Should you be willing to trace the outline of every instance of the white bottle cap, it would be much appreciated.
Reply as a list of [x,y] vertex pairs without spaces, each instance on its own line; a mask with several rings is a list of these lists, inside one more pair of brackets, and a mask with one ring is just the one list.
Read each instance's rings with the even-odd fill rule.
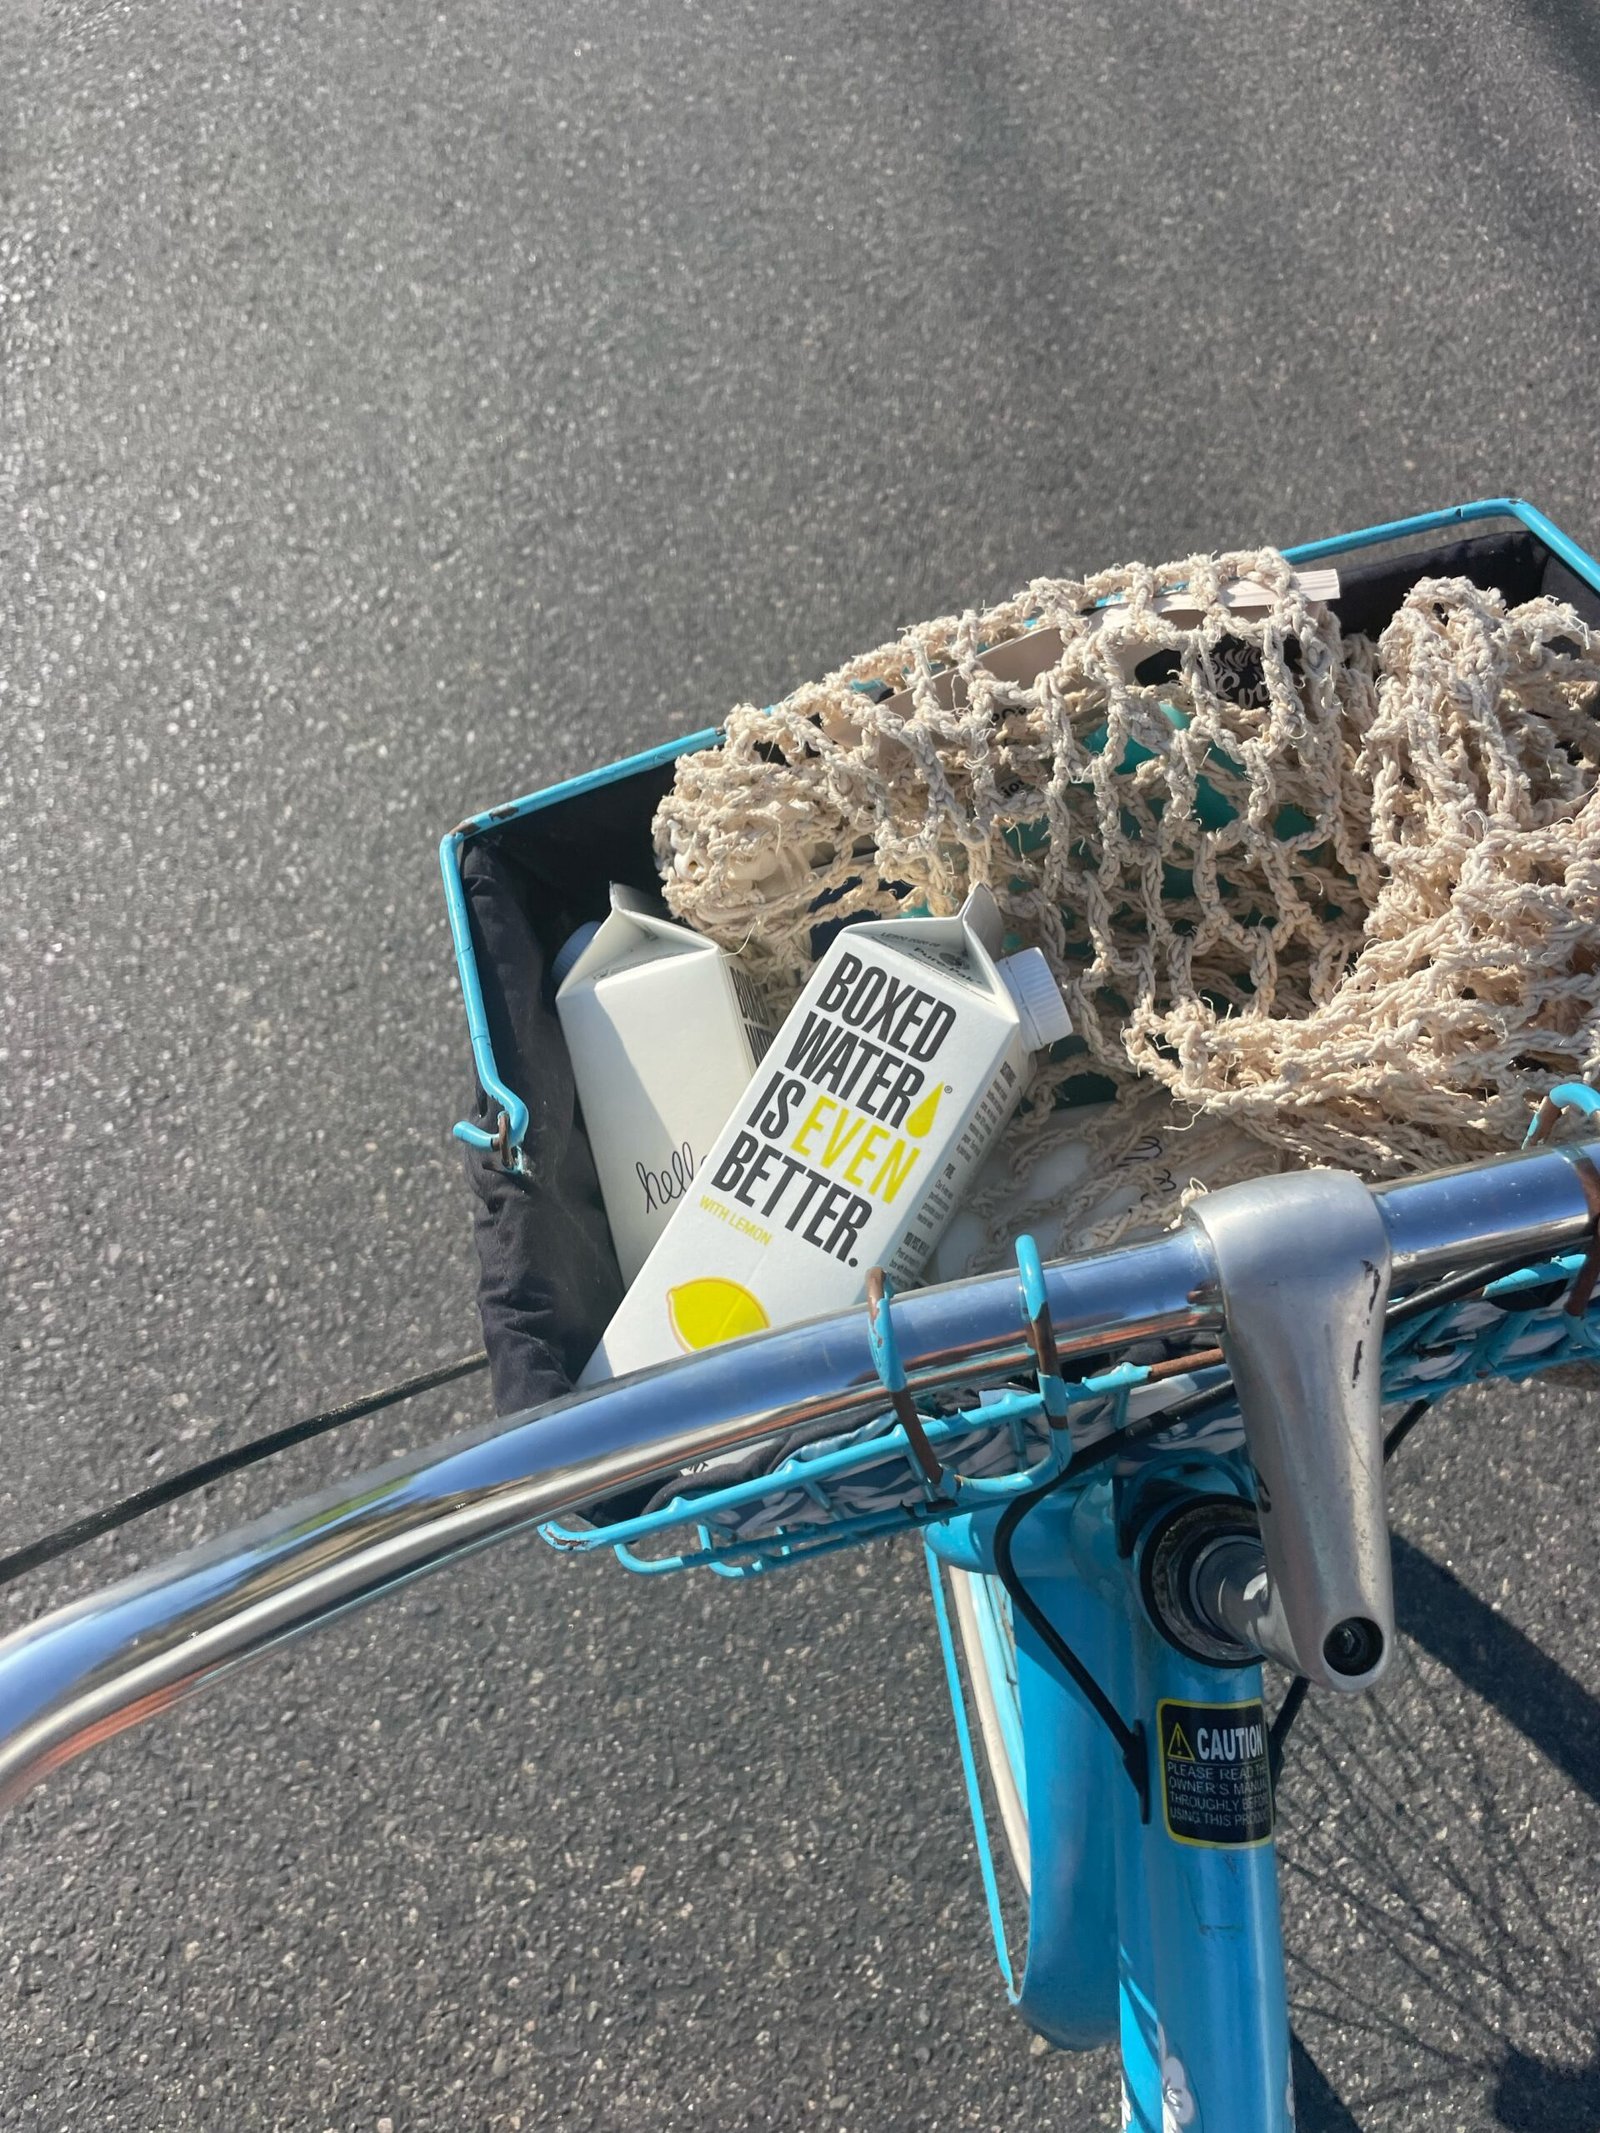
[[996,967],[1016,1006],[1025,1043],[1031,1052],[1042,1049],[1072,1034],[1070,1015],[1042,950],[1033,947],[1000,960]]

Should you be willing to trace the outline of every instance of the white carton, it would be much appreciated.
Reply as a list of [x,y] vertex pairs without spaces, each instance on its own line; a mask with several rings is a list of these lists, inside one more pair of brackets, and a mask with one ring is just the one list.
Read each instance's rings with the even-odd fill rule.
[[633,1280],[682,1199],[755,1070],[771,1034],[756,994],[733,960],[713,942],[668,920],[647,896],[613,884],[610,914],[585,943],[576,935],[557,959],[556,1007],[572,1063],[617,1257],[625,1283]]
[[849,927],[830,945],[619,1309],[579,1382],[589,1384],[732,1338],[846,1306],[863,1298],[868,1270],[880,1264],[898,1285],[917,1281],[972,1172],[1024,1093],[1029,1053],[1068,1034],[1071,1023],[1044,958],[1037,949],[996,961],[1002,923],[992,895],[980,888],[955,917],[872,921]]

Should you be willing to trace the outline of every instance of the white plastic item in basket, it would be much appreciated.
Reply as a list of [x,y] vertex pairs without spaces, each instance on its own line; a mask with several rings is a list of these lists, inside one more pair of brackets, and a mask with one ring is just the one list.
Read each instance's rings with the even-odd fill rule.
[[1010,1265],[1016,1236],[1029,1233],[1046,1259],[1108,1248],[1170,1226],[1193,1196],[1294,1166],[1283,1155],[1224,1119],[1196,1113],[1172,1100],[1163,1089],[1131,1087],[1112,1101],[1083,1105],[1016,1122],[986,1160],[926,1271],[930,1283],[955,1280]]
[[970,1178],[1025,1093],[1030,1055],[1070,1034],[1068,1015],[1044,958],[1036,949],[998,959],[1002,928],[994,897],[979,888],[953,917],[910,917],[859,924],[842,931],[825,951],[733,1115],[625,1298],[579,1383],[588,1384],[686,1352],[860,1302],[874,1265],[901,1285],[918,1280]]

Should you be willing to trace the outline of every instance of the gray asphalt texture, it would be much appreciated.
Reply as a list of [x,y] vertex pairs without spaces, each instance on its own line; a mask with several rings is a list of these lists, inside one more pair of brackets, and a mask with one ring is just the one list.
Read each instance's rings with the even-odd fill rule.
[[[1545,0],[1341,4],[674,4],[10,2],[0,13],[0,1372],[0,1547],[270,1424],[475,1345],[467,1202],[448,1139],[468,1064],[432,848],[459,815],[777,694],[912,619],[1004,595],[1038,572],[1331,532],[1476,494],[1520,490],[1595,543],[1599,32],[1592,9]],[[1032,2051],[995,1981],[917,1555],[889,1547],[746,1590],[556,1561],[534,1543],[506,1548],[304,1645],[46,1785],[0,1834],[0,2121],[19,2128],[1110,2127],[1111,2065]],[[1553,1390],[1465,1398],[1406,1448],[1395,1491],[1407,1648],[1380,1695],[1305,1719],[1284,1793],[1286,1910],[1309,2128],[1599,2126],[1600,1430],[1581,1395]],[[4,1596],[6,1621],[482,1410],[468,1384],[153,1521]]]

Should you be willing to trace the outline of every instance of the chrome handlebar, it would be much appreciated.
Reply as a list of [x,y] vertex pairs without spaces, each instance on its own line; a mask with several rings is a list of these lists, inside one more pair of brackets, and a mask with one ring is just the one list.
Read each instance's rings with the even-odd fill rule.
[[[860,1308],[755,1337],[635,1375],[421,1450],[48,1615],[0,1643],[0,1807],[87,1748],[158,1712],[273,1646],[469,1552],[638,1483],[665,1477],[700,1459],[774,1439],[803,1422],[879,1412],[884,1402]],[[1476,1265],[1567,1249],[1594,1233],[1599,1144],[1555,1149],[1375,1189],[1396,1284]],[[1155,1240],[1046,1267],[1046,1297],[1064,1362],[1122,1340],[1223,1329],[1223,1270],[1205,1228],[1191,1220]],[[1012,1273],[910,1294],[894,1303],[896,1337],[914,1394],[1033,1367]]]

